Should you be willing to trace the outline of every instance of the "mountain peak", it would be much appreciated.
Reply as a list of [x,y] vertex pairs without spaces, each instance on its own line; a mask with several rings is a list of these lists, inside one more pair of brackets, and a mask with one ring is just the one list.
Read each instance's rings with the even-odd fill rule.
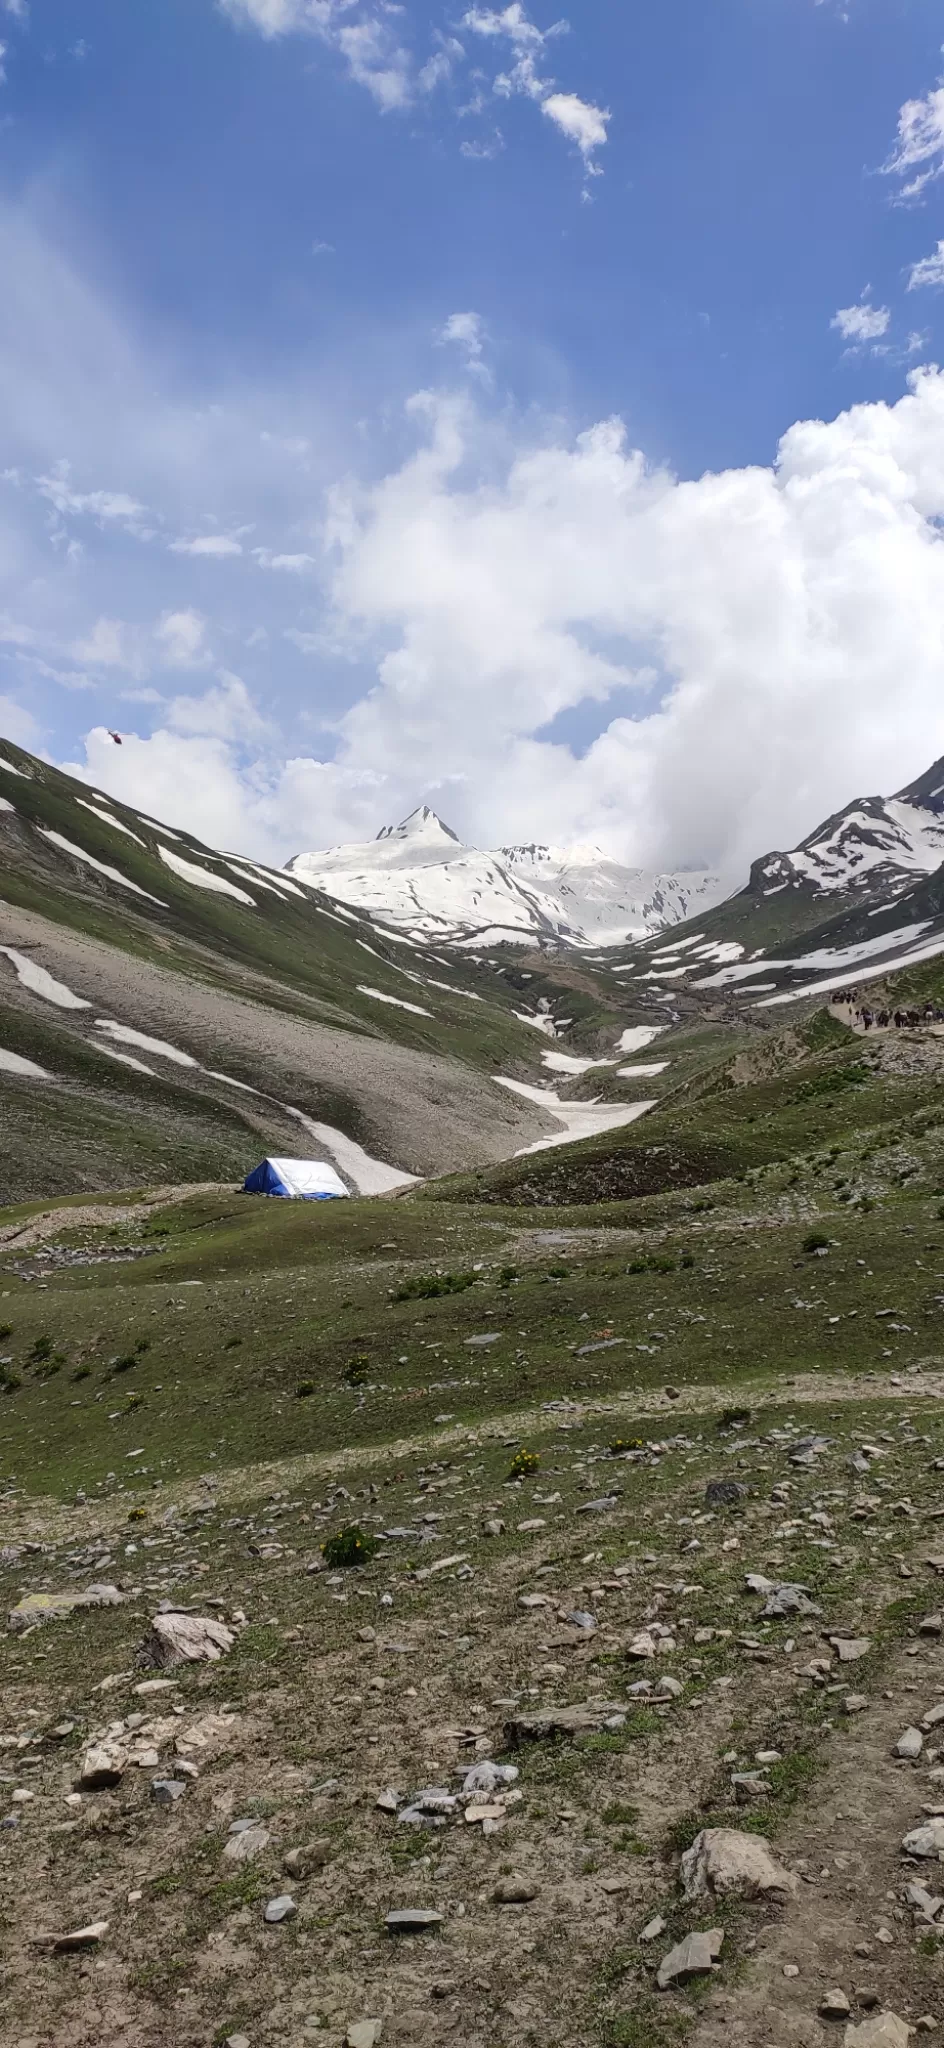
[[417,807],[408,817],[395,827],[383,827],[377,836],[379,840],[397,839],[403,841],[420,842],[429,845],[444,841],[453,844],[459,844],[457,835],[449,829],[430,807],[424,804]]

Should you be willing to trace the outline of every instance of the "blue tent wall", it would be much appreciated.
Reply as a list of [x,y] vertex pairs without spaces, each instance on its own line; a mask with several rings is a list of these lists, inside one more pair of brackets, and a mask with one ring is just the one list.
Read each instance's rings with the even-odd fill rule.
[[283,1181],[276,1173],[269,1160],[263,1160],[255,1170],[249,1174],[244,1182],[244,1191],[256,1193],[288,1196],[290,1192]]

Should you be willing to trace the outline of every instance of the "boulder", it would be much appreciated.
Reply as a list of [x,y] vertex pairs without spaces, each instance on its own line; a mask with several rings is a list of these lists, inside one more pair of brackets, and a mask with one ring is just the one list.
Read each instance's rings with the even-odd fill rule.
[[595,1701],[591,1704],[555,1708],[551,1706],[541,1710],[519,1714],[505,1723],[505,1736],[509,1747],[519,1747],[527,1741],[572,1738],[583,1733],[600,1731],[609,1725],[614,1717],[626,1714],[627,1708],[620,1704]]
[[944,1854],[944,1816],[934,1816],[909,1833],[902,1839],[901,1848],[903,1853],[916,1857],[936,1860]]
[[165,1669],[181,1663],[196,1661],[218,1661],[232,1646],[235,1639],[232,1630],[214,1617],[199,1616],[178,1610],[158,1613],[152,1620],[151,1632],[139,1654],[139,1663]]
[[752,1898],[767,1896],[792,1896],[798,1887],[796,1878],[775,1860],[766,1841],[760,1835],[723,1828],[709,1828],[701,1831],[681,1860],[680,1874],[686,1899],[693,1900],[710,1895]]
[[844,2048],[907,2048],[914,2029],[893,2012],[887,2011],[871,2015],[859,2024],[846,2026],[844,2036]]
[[130,1596],[111,1584],[97,1584],[88,1587],[85,1591],[35,1592],[24,1596],[8,1614],[8,1628],[15,1632],[67,1618],[76,1610],[124,1604]]

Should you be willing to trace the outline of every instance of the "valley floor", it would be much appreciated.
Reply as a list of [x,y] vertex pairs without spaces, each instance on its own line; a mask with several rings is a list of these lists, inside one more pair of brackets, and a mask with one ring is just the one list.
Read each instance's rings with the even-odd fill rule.
[[[870,1201],[842,1203],[851,1168],[837,1146],[805,1163],[587,1211],[429,1200],[283,1205],[213,1191],[7,1210],[0,1217],[0,1561],[5,1606],[110,1584],[122,1599],[33,1625],[28,1606],[0,1640],[0,1753],[5,1863],[2,2040],[13,2048],[353,2047],[764,2048],[828,2042],[871,2014],[893,2012],[934,2039],[944,2012],[936,1859],[902,1854],[903,1837],[942,1811],[944,1691],[944,1238],[937,1125],[888,1146],[869,1151]],[[706,1826],[764,1835],[792,1879],[785,1898],[684,1897],[679,1858]],[[224,1625],[219,1660],[156,1668],[143,1649],[163,1604]],[[660,1991],[658,1967],[692,1929],[724,1934],[716,1968]],[[360,1567],[331,1569],[321,1546],[353,1523],[377,1544]],[[434,1914],[424,1930],[393,1932],[390,1913]],[[476,1801],[463,1789],[472,1767],[495,1763]],[[580,1722],[553,1735],[554,1716],[577,1706]]]

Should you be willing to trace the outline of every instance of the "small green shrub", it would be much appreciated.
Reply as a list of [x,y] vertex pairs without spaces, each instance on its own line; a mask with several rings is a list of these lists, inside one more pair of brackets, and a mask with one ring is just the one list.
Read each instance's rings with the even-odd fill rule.
[[503,1265],[497,1277],[497,1283],[501,1288],[506,1288],[518,1280],[520,1276],[517,1268],[511,1265]]
[[151,1338],[145,1335],[137,1339],[134,1346],[135,1352],[140,1355],[148,1351],[151,1347]]
[[0,1342],[8,1339],[13,1333],[13,1326],[7,1322],[0,1325]]
[[310,1379],[304,1379],[298,1383],[295,1390],[296,1398],[301,1399],[307,1399],[314,1395],[315,1391],[315,1382]]
[[804,1237],[801,1243],[801,1250],[806,1254],[813,1254],[819,1251],[828,1250],[830,1245],[830,1239],[822,1230],[812,1229]]
[[515,1480],[533,1475],[539,1470],[540,1464],[539,1454],[522,1447],[515,1454],[512,1460],[508,1475],[508,1480]]
[[88,1363],[82,1363],[74,1370],[70,1376],[72,1383],[78,1383],[83,1381],[91,1376],[91,1368]]
[[360,1387],[368,1383],[370,1368],[370,1360],[368,1354],[360,1353],[353,1356],[344,1368],[343,1377],[346,1383],[352,1387]]
[[59,1373],[67,1361],[64,1354],[53,1352],[49,1358],[43,1360],[36,1368],[36,1376],[42,1383]]
[[322,1546],[322,1554],[329,1567],[333,1569],[356,1567],[368,1563],[377,1551],[378,1543],[375,1537],[365,1532],[357,1525],[350,1525],[328,1537]]
[[630,1438],[618,1438],[612,1441],[609,1446],[609,1451],[612,1456],[620,1456],[629,1451],[644,1448],[644,1439],[637,1437]]
[[136,1368],[139,1362],[138,1357],[133,1353],[127,1353],[116,1358],[113,1363],[112,1370],[115,1375],[120,1375]]
[[241,1346],[243,1341],[242,1336],[234,1335],[226,1339],[223,1346],[223,1350],[230,1350]]
[[724,1409],[718,1419],[717,1428],[719,1433],[734,1428],[749,1424],[752,1419],[752,1410],[745,1406],[729,1406]]
[[42,1363],[52,1356],[54,1348],[52,1340],[46,1335],[41,1335],[35,1340],[29,1354],[29,1362],[36,1364]]
[[559,1263],[551,1264],[547,1269],[547,1277],[553,1279],[562,1279],[568,1277],[569,1271],[566,1265]]
[[1,1367],[0,1372],[0,1393],[12,1393],[20,1389],[22,1385],[21,1376],[8,1367]]
[[396,1291],[396,1300],[428,1299],[461,1293],[474,1285],[477,1276],[471,1272],[457,1273],[434,1273],[415,1276],[402,1284]]

